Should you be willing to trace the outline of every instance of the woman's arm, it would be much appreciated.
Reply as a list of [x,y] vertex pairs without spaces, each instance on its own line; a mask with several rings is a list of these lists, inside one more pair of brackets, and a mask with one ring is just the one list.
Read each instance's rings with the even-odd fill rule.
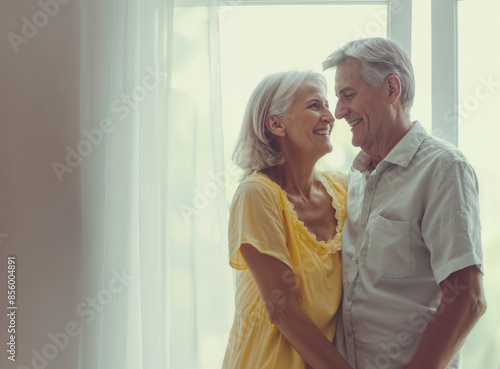
[[250,244],[242,244],[240,250],[256,284],[271,321],[308,364],[315,369],[352,369],[346,361],[321,331],[302,310],[295,295],[295,282],[288,277],[293,274],[289,266],[274,257],[261,253]]

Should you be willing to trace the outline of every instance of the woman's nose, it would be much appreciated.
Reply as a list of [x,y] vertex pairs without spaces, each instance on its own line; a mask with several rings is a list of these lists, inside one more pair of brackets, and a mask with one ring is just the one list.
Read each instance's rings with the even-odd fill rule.
[[329,122],[332,123],[336,120],[335,119],[331,111],[329,110],[331,109],[327,109],[327,113],[326,115]]

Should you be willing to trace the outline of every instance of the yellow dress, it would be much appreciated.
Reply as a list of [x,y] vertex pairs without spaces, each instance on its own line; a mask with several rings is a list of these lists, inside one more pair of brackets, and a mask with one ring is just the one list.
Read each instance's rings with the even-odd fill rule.
[[291,283],[295,277],[296,295],[305,314],[316,324],[329,340],[333,340],[336,326],[337,312],[340,302],[342,290],[341,257],[341,233],[346,215],[346,176],[338,172],[323,172],[320,179],[332,199],[332,205],[336,211],[337,226],[335,238],[329,242],[317,241],[315,235],[309,232],[303,223],[298,218],[284,190],[262,173],[254,172],[240,184],[233,199],[230,212],[229,229],[229,247],[230,265],[236,270],[235,283],[235,316],[223,364],[223,369],[303,369],[307,366],[300,356],[270,321],[256,286],[240,251],[240,245],[246,243],[251,244],[261,252],[275,257],[290,267],[294,275],[283,275],[283,281]]

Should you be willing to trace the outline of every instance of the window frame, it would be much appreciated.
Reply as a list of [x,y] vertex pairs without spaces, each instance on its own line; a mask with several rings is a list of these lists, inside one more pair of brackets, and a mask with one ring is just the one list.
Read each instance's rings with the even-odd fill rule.
[[[442,138],[458,147],[458,54],[457,50],[458,40],[458,29],[457,25],[458,21],[458,0],[441,0],[431,2],[431,23],[432,53],[431,71],[432,73],[431,89],[432,115],[432,134],[438,137]],[[453,113],[450,120],[449,116],[450,109]]]

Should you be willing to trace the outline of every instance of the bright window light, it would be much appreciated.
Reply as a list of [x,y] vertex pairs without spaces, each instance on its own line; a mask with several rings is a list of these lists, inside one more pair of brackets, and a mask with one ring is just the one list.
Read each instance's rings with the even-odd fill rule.
[[[370,4],[369,5],[288,5],[220,6],[220,36],[222,103],[225,160],[229,182],[226,193],[229,204],[236,189],[241,172],[232,164],[231,159],[241,125],[243,113],[250,94],[261,79],[270,73],[295,69],[321,71],[321,63],[332,52],[350,40],[366,37],[387,37],[387,6]],[[500,127],[496,120],[500,97],[500,49],[496,46],[500,37],[498,22],[500,18],[500,3],[496,0],[458,1],[458,128],[459,146],[475,169],[479,179],[485,275],[484,280],[488,311],[471,333],[463,349],[462,368],[500,368],[500,318],[497,313],[500,309],[500,299],[496,292],[500,290],[500,253],[497,246],[500,242],[500,230],[497,225],[500,194],[495,185],[500,182],[500,172],[494,164],[500,153],[498,142]],[[416,95],[411,115],[412,120],[419,120],[430,134],[432,130],[431,0],[412,0],[412,46],[411,54],[416,80]],[[344,120],[336,121],[332,136],[333,152],[324,157],[318,165],[320,170],[331,169],[347,172],[358,149],[351,146],[351,132]],[[333,110],[337,100],[334,93],[334,72],[326,71],[325,75],[329,86],[327,98]]]
[[432,131],[432,108],[431,84],[432,80],[431,57],[431,0],[419,0],[417,1],[412,1],[412,44],[411,57],[415,75],[416,87],[415,99],[411,113],[411,120],[417,120],[423,125],[430,135]]
[[[240,128],[244,109],[252,91],[264,76],[276,72],[297,69],[321,72],[321,64],[334,50],[353,39],[368,37],[387,37],[387,5],[267,5],[262,6],[221,6],[220,11],[220,32],[222,99],[226,167],[232,181],[227,190],[228,201],[230,201],[237,186],[240,173],[231,162],[231,156],[234,149]],[[321,170],[328,169],[348,171],[355,155],[359,150],[351,145],[351,134],[346,121],[336,121],[332,136],[333,152],[322,159],[318,165]],[[328,99],[333,110],[337,101],[334,92],[334,72],[326,72],[328,87]]]
[[500,174],[496,163],[500,154],[500,147],[498,143],[500,136],[500,128],[497,117],[500,104],[500,50],[498,46],[500,31],[498,24],[500,17],[500,3],[496,1],[475,0],[458,2],[458,125],[459,146],[475,169],[479,183],[485,276],[484,283],[488,309],[468,338],[463,355],[463,368],[500,368],[500,318],[498,314],[500,310],[500,252],[498,246],[500,242],[500,229],[498,225],[498,213],[500,205],[500,193],[498,189]]

